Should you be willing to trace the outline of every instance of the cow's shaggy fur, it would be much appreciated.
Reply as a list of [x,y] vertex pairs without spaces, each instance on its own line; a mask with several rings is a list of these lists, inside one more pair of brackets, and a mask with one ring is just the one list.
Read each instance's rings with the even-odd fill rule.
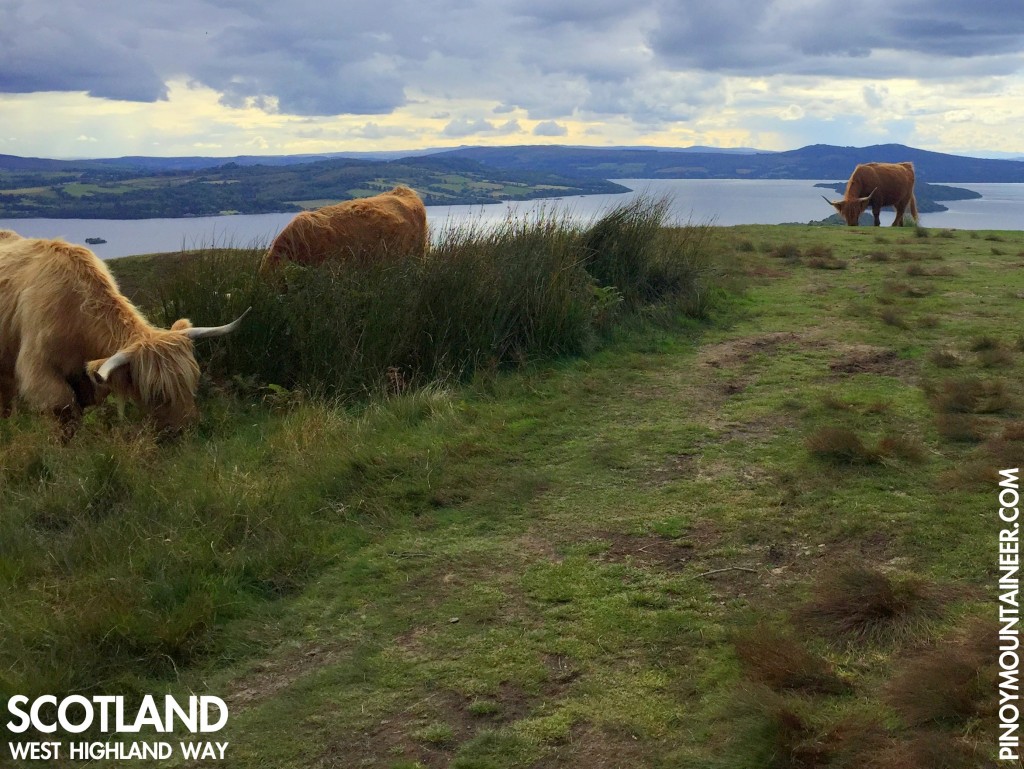
[[869,163],[857,165],[847,184],[843,201],[828,201],[850,226],[857,225],[861,215],[870,204],[874,218],[874,226],[880,226],[880,212],[883,207],[891,206],[895,208],[896,216],[892,226],[902,226],[908,205],[915,222],[920,222],[914,193],[915,177],[913,164],[909,162],[896,163]]
[[265,273],[285,262],[304,264],[318,264],[328,260],[364,260],[389,255],[404,256],[412,254],[423,255],[427,247],[427,231],[426,210],[417,193],[408,187],[399,185],[389,192],[375,196],[353,200],[297,214],[274,241],[263,260],[260,271]]
[[[55,414],[63,425],[66,438],[73,433],[85,407],[101,401],[111,391],[135,401],[154,417],[161,427],[178,429],[196,417],[195,398],[200,372],[194,356],[192,335],[197,331],[187,319],[179,320],[168,330],[153,327],[122,294],[105,264],[87,248],[56,240],[22,238],[10,231],[0,231],[0,415],[9,416],[16,395],[20,395],[32,407]],[[116,353],[123,364],[100,374],[103,364]]]

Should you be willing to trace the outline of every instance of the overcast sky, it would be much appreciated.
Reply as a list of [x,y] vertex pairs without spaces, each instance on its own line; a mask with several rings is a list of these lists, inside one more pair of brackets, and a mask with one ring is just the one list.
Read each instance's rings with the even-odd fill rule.
[[1024,4],[1019,0],[860,0],[856,3],[810,0],[391,0],[348,2],[301,0],[101,0],[0,0],[0,154],[54,157],[275,154],[407,149],[468,144],[709,145],[783,150],[818,143],[861,146],[892,141],[950,153],[1024,152]]

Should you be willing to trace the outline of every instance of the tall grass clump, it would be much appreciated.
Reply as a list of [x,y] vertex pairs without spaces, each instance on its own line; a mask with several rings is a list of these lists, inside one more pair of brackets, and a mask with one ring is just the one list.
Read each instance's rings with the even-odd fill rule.
[[167,316],[219,317],[237,308],[253,305],[252,315],[209,364],[215,372],[252,376],[262,382],[341,396],[379,388],[402,389],[414,383],[460,376],[482,367],[583,351],[591,337],[593,291],[571,228],[551,218],[530,223],[510,218],[491,230],[472,227],[446,230],[428,257],[396,256],[380,260],[355,262],[329,259],[319,267],[288,266],[273,280],[262,280],[256,273],[259,253],[211,254],[186,266],[168,288],[164,303]]
[[287,266],[271,280],[256,275],[260,252],[217,250],[184,263],[163,290],[164,315],[172,320],[186,315],[210,324],[252,305],[254,311],[228,342],[198,352],[215,356],[203,365],[215,373],[251,377],[261,383],[344,396],[373,391],[399,391],[431,381],[458,379],[477,371],[584,352],[600,330],[607,328],[621,313],[660,303],[686,315],[706,315],[713,295],[705,254],[706,228],[663,228],[668,203],[641,198],[615,210],[587,227],[548,212],[533,218],[509,218],[496,226],[464,225],[444,229],[426,256],[392,254],[375,261],[328,259],[320,267]]
[[700,314],[706,309],[702,295],[703,270],[706,266],[704,259],[709,231],[709,226],[691,225],[681,228],[668,228],[667,223],[671,200],[665,197],[655,198],[641,196],[604,215],[583,231],[581,236],[586,268],[598,286],[614,288],[621,293],[625,307],[629,309],[670,299],[684,302],[683,310],[689,314]]
[[941,591],[913,577],[894,577],[869,567],[857,564],[848,564],[828,575],[816,585],[815,595],[798,613],[798,619],[808,627],[836,640],[873,643],[898,643],[919,637],[941,614]]

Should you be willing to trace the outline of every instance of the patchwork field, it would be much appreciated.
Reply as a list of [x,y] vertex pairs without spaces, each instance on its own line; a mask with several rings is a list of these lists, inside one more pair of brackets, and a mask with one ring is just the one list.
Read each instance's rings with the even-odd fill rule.
[[[217,694],[230,708],[225,766],[499,769],[567,767],[957,769],[997,766],[997,473],[1024,458],[1024,233],[905,229],[743,226],[710,230],[707,243],[725,289],[703,321],[638,316],[609,332],[590,354],[525,365],[521,371],[481,370],[466,384],[403,389],[354,405],[331,405],[286,388],[207,388],[201,428],[170,446],[111,408],[91,419],[69,450],[53,443],[42,420],[24,415],[0,425],[0,693],[60,691]],[[87,644],[60,646],[47,605],[71,614]],[[114,264],[144,296],[144,262]],[[134,601],[142,580],[163,586],[142,611]],[[144,577],[126,577],[137,552],[150,560]],[[147,611],[161,619],[136,632]]]

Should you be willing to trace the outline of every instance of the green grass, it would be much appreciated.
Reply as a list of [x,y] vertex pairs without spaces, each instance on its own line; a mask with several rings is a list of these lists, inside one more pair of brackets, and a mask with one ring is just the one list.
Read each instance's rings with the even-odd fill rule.
[[[986,366],[985,349],[1008,349],[1023,319],[1024,234],[1000,233],[1002,255],[992,255],[984,234],[920,238],[912,229],[752,227],[713,229],[700,249],[730,267],[729,286],[745,285],[696,322],[643,310],[606,326],[584,356],[527,361],[522,368],[477,368],[462,379],[338,406],[295,389],[205,387],[202,424],[176,444],[162,447],[132,413],[123,420],[112,406],[94,413],[67,449],[50,442],[44,421],[23,415],[0,426],[0,691],[212,692],[230,703],[228,766],[532,767],[623,766],[682,767],[930,766],[987,767],[995,737],[992,655],[975,618],[992,614],[991,572],[997,523],[991,508],[994,471],[1024,454],[1021,405],[1010,385],[1024,373],[1020,354]],[[824,429],[855,437],[853,461],[812,449]],[[907,274],[907,264],[940,262],[951,274]],[[970,417],[973,440],[959,440],[948,417]],[[827,256],[847,264],[835,271],[800,262]],[[880,310],[898,310],[906,328],[884,323]],[[955,351],[958,365],[951,370],[934,350]],[[927,284],[925,296],[890,288]]]

